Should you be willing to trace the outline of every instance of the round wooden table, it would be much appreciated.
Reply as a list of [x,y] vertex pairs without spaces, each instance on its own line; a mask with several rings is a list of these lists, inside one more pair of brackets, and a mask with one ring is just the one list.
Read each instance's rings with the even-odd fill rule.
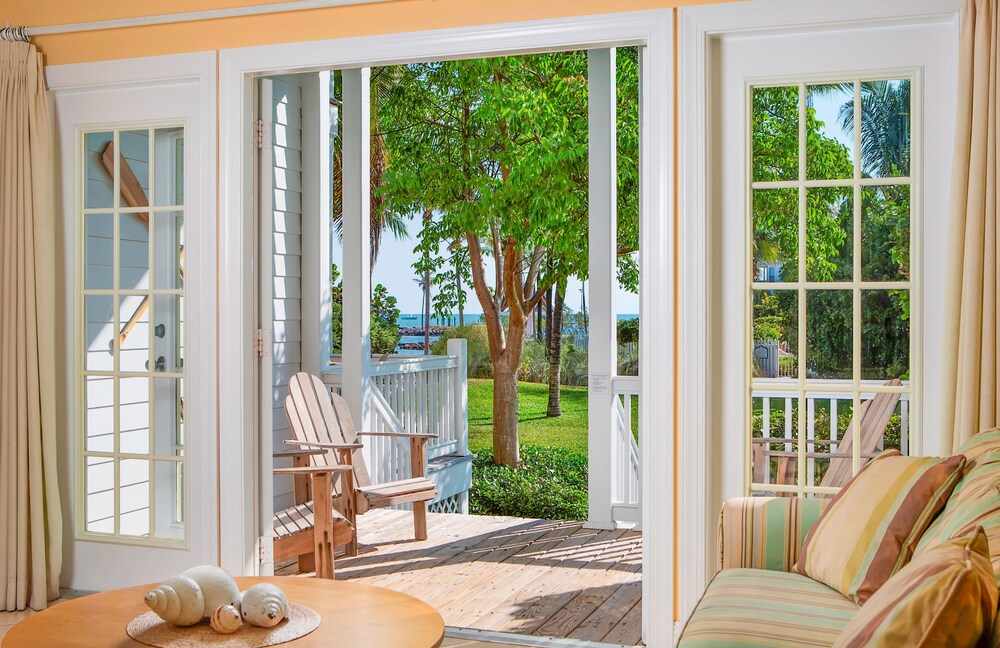
[[[387,589],[349,582],[301,577],[240,577],[236,579],[241,591],[258,582],[272,582],[282,588],[290,601],[312,608],[320,614],[322,621],[317,629],[302,638],[282,645],[297,648],[340,646],[355,648],[436,648],[443,642],[445,622],[436,610],[418,599]],[[156,583],[103,592],[57,604],[18,623],[3,637],[2,648],[84,647],[135,647],[144,645],[130,638],[124,629],[131,619],[148,611],[142,598]]]

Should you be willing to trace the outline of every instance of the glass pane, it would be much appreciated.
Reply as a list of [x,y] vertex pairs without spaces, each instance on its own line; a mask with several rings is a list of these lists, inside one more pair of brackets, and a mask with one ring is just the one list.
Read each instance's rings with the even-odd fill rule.
[[841,394],[809,394],[807,402],[807,423],[806,438],[813,441],[806,443],[806,451],[810,456],[807,462],[806,473],[806,484],[812,486],[843,486],[834,483],[837,478],[830,468],[843,467],[850,464],[850,458],[846,458],[847,464],[843,464],[846,457],[838,456],[844,453],[844,439],[850,427],[853,407],[853,396],[849,393]]
[[797,189],[766,189],[753,191],[753,277],[756,282],[770,282],[795,281],[798,276],[798,211],[799,193]]
[[752,142],[753,181],[769,181],[794,180],[798,178],[798,114],[799,92],[798,86],[756,88],[752,90],[753,101],[752,112],[753,129]]
[[113,268],[114,248],[114,218],[112,214],[89,214],[84,216],[85,230],[85,274],[84,289],[109,290],[114,288]]
[[895,186],[867,187],[862,190],[862,279],[866,281],[905,281],[909,279],[910,221],[910,187],[906,185]]
[[753,294],[753,338],[752,358],[753,374],[755,378],[781,378],[794,381],[798,378],[797,366],[798,358],[798,294],[794,291],[769,291],[755,290]]
[[145,207],[149,205],[148,197],[150,188],[149,179],[149,132],[146,128],[141,130],[121,131],[119,135],[119,144],[121,149],[120,170],[120,178],[121,198],[119,206],[125,208]]
[[797,481],[797,454],[798,416],[797,397],[778,393],[773,395],[756,395],[752,400],[752,479],[754,483],[767,484],[796,485]]
[[807,217],[806,221],[807,249],[806,267],[808,281],[851,281],[853,274],[853,189],[849,187],[826,187],[807,189]]
[[140,290],[149,288],[149,216],[145,213],[128,213],[120,215],[119,244],[119,289],[124,290]]
[[153,298],[154,307],[153,314],[154,327],[153,350],[154,364],[152,370],[156,372],[183,372],[183,312],[183,298],[178,295],[158,295]]
[[114,520],[115,516],[114,501],[114,460],[110,458],[96,457],[87,457],[85,473],[85,490],[86,496],[85,525],[86,531],[94,533],[114,533]]
[[84,425],[86,450],[94,452],[115,452],[114,439],[115,424],[114,417],[114,379],[110,377],[86,376],[85,381],[85,418]]
[[853,346],[853,316],[852,293],[848,290],[808,290],[806,311],[807,325],[807,377],[817,379],[841,379],[846,380],[852,378]]
[[[891,449],[899,449],[904,455],[909,454],[909,394],[901,394],[893,409],[885,428],[879,447],[880,450]],[[874,402],[873,406],[883,405],[883,411],[891,406],[897,395],[883,394],[874,398],[882,398],[882,403]]]
[[148,366],[149,356],[149,296],[132,295],[119,298],[120,343],[121,349],[120,370],[130,372],[143,372],[153,369]]
[[861,314],[862,324],[861,374],[863,379],[883,381],[894,379],[907,379],[909,375],[909,350],[910,344],[909,321],[909,291],[902,290],[864,290],[862,294]]
[[853,179],[854,141],[853,133],[854,119],[854,82],[807,86],[807,137],[806,170],[808,179]]
[[170,461],[154,461],[155,489],[155,537],[163,539],[183,540],[184,536],[183,519],[183,463]]
[[158,289],[183,289],[184,224],[183,212],[165,212],[154,214],[155,256],[155,266],[154,287]]
[[113,147],[105,153],[106,149],[113,141],[113,134],[109,132],[85,133],[84,138],[85,157],[84,162],[85,167],[84,208],[113,208]]
[[130,459],[124,459],[119,461],[119,468],[120,534],[127,536],[149,536],[150,477],[148,460]]
[[154,129],[154,146],[155,150],[154,169],[155,188],[154,205],[160,206],[175,205],[182,205],[184,201],[184,129],[180,127]]
[[153,454],[160,456],[180,456],[182,452],[182,442],[183,402],[180,391],[181,379],[165,378],[156,378],[154,382],[154,446]]
[[864,177],[904,177],[910,175],[910,146],[911,142],[910,113],[910,80],[879,80],[861,83],[862,106],[861,117],[861,164]]
[[149,428],[150,418],[149,395],[149,378],[122,378],[120,382],[120,403],[119,416],[120,438],[120,452],[130,454],[149,454]]
[[114,298],[109,295],[85,295],[84,300],[85,342],[86,351],[84,369],[90,371],[114,371],[114,314],[113,310]]

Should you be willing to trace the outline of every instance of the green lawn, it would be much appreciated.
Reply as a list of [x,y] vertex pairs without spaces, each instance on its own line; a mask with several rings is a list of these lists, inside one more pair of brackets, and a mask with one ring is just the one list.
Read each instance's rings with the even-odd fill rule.
[[[521,446],[532,445],[546,447],[562,448],[586,455],[587,451],[588,399],[587,388],[580,386],[562,386],[562,417],[547,418],[548,388],[546,384],[521,382],[519,386],[519,441]],[[469,379],[469,444],[472,451],[492,447],[492,379]],[[633,398],[633,421],[637,421],[637,399]],[[634,423],[635,433],[639,428]]]

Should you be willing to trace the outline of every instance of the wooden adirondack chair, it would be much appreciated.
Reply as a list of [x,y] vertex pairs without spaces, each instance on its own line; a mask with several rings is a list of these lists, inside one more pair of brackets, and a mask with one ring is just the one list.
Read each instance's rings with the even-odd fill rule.
[[[321,449],[328,452],[324,458],[327,464],[353,467],[353,480],[343,482],[334,506],[356,527],[356,517],[371,509],[412,503],[414,519],[414,532],[417,540],[427,539],[426,503],[438,496],[434,482],[426,478],[426,442],[436,435],[357,432],[346,402],[340,395],[332,394],[319,378],[301,371],[292,377],[285,403],[285,408],[295,439],[285,442],[305,448]],[[372,485],[358,439],[365,436],[390,436],[408,438],[410,442],[412,478]],[[357,555],[357,541],[355,536],[347,546],[348,555]],[[313,457],[313,462],[318,462],[321,457]]]
[[[860,436],[861,440],[860,455],[863,463],[873,458],[890,419],[900,399],[900,393],[878,393],[870,400],[861,402],[858,414],[853,417],[842,439],[837,440],[837,452],[806,452],[806,458],[831,459],[820,485],[826,487],[843,487],[853,476],[853,449],[855,425],[860,421]],[[753,479],[755,483],[763,483],[770,466],[770,457],[778,457],[777,474],[774,483],[778,485],[794,485],[796,481],[798,453],[793,451],[777,451],[768,449],[771,443],[799,443],[797,438],[768,438],[764,439],[753,439]],[[831,445],[829,440],[813,440],[806,442],[816,445]],[[885,382],[885,386],[900,386],[902,381],[895,379]],[[794,493],[780,493],[780,495],[794,496]]]
[[275,562],[297,557],[300,571],[315,571],[316,577],[334,579],[334,547],[349,545],[356,536],[354,527],[342,514],[335,510],[333,502],[334,484],[339,478],[347,487],[352,481],[351,467],[325,464],[312,465],[311,458],[325,459],[326,451],[301,449],[287,452],[275,453],[274,457],[291,457],[294,465],[289,468],[274,468],[273,473],[293,475],[295,505],[274,513],[273,526],[274,531],[273,550]]

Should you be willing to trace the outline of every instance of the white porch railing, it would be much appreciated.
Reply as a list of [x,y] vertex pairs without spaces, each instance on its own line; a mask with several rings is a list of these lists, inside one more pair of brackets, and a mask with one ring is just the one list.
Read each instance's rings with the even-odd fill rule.
[[614,519],[618,521],[638,523],[641,521],[640,512],[640,451],[634,432],[638,429],[638,422],[632,419],[633,399],[638,397],[640,384],[638,376],[617,376],[612,380],[617,425],[613,435],[612,458],[612,508]]
[[[837,443],[841,433],[838,412],[842,403],[850,410],[853,405],[853,397],[851,393],[814,391],[806,394],[806,427],[804,437],[807,453],[817,452],[819,446],[807,443],[813,439],[829,439],[832,443],[822,445],[822,453],[829,446],[829,452],[837,452]],[[798,399],[797,395],[777,390],[753,389],[752,399],[761,399],[762,411],[762,438],[790,439],[795,437],[793,430],[796,416],[795,403]],[[899,408],[900,420],[900,450],[905,456],[909,452],[909,394],[904,392],[900,396]],[[822,430],[823,436],[817,438],[816,413],[818,404],[829,404],[829,430]],[[773,429],[771,413],[775,405],[776,400],[783,413],[783,422],[780,429]],[[816,458],[809,458],[806,465],[806,484],[815,484]],[[862,401],[871,400],[876,396],[876,392],[862,392],[860,396]],[[882,381],[870,381],[862,381],[862,385],[882,385]],[[785,450],[792,451],[793,443],[785,443]],[[765,471],[765,484],[770,482],[769,471]],[[851,381],[825,381],[849,384]],[[878,450],[883,449],[883,441],[880,439]]]
[[[367,431],[437,435],[427,443],[427,456],[429,460],[448,454],[466,454],[468,449],[467,400],[467,378],[464,340],[450,340],[448,344],[449,356],[391,356],[383,360],[373,360],[369,374],[372,384],[369,422],[361,426]],[[371,437],[365,440],[365,454],[373,483],[379,483],[407,478],[411,475],[409,443],[405,438]],[[339,391],[343,376],[338,370],[323,373],[324,383]]]

